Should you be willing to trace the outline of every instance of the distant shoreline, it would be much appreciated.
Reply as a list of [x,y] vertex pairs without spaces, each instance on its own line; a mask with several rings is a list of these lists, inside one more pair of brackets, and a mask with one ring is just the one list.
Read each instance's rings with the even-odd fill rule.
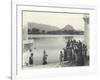
[[85,35],[83,34],[43,34],[39,33],[37,34],[27,34],[30,35],[67,35],[65,36],[69,35],[67,36],[71,35],[69,36],[78,35]]
[[50,34],[52,35],[45,34],[47,35],[41,34],[37,34],[39,35],[28,35],[28,38],[37,37],[74,37],[72,36],[79,37],[83,37],[85,35],[54,35]]

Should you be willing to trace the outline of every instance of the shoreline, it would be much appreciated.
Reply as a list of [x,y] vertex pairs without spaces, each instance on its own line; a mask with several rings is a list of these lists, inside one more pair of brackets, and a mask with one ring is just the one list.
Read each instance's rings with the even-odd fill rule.
[[83,37],[85,35],[46,35],[40,34],[42,35],[38,34],[40,35],[28,35],[28,38],[35,37],[74,37],[72,36],[77,37]]

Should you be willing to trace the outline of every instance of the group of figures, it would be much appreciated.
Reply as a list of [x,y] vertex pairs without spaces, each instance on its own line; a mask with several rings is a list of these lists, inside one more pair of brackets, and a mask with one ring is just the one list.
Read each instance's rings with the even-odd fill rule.
[[77,66],[84,66],[88,60],[89,58],[87,54],[87,46],[79,40],[80,41],[72,40],[68,40],[68,41],[65,48],[63,48],[63,51],[65,52],[60,51],[60,63],[64,62],[62,61],[66,62],[66,61],[76,65]]
[[[60,53],[59,58],[60,56],[59,61],[61,66],[62,64],[69,65],[67,63],[75,64],[77,66],[84,66],[85,65],[88,60],[89,62],[89,58],[87,54],[87,46],[79,40],[80,41],[72,40],[68,40],[66,44],[66,47],[62,49],[64,50],[60,51]],[[28,59],[30,59],[27,61],[29,61],[27,65],[33,65],[34,63],[33,54],[34,56],[32,49],[29,49],[30,55]],[[46,52],[46,50],[44,50],[43,53],[42,63],[40,64],[44,65],[48,64],[47,57],[48,59],[48,56]]]
[[[33,53],[31,49],[30,48],[30,53],[31,53],[29,57],[29,65],[33,65],[34,64],[33,61],[34,63],[33,58]],[[43,52],[43,63],[41,64],[46,65],[47,63],[47,58],[48,54],[47,56],[45,49]]]

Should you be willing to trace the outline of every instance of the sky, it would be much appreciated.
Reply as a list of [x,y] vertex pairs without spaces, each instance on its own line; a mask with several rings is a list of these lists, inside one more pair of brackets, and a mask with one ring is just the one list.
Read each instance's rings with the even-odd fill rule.
[[27,11],[23,11],[23,26],[27,26],[28,22],[33,22],[43,24],[45,24],[58,27],[61,29],[61,28],[66,27],[64,26],[69,24],[73,26],[75,28],[73,29],[79,30],[83,30],[84,32],[84,23],[83,16],[84,18],[85,14],[77,14],[73,13],[75,14],[69,13],[59,13],[45,12],[41,12]]

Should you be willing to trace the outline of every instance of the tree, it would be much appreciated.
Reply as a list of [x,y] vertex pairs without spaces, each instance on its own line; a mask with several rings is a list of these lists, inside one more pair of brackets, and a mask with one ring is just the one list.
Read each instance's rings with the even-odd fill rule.
[[36,28],[32,28],[32,34],[36,33],[40,33],[40,30]]
[[45,30],[42,30],[42,33],[45,33]]
[[32,34],[31,28],[30,30],[28,27],[28,34]]

